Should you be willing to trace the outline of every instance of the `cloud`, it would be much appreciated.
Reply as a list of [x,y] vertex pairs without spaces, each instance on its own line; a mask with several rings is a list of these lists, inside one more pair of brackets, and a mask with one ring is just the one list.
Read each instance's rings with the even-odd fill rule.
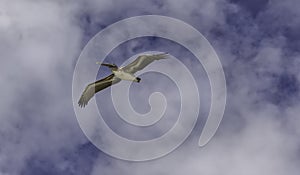
[[0,151],[0,173],[19,174],[22,169],[27,167],[27,161],[30,157],[40,153],[50,155],[57,152],[67,146],[64,141],[67,139],[69,143],[80,142],[80,138],[74,137],[80,133],[74,119],[70,93],[71,75],[73,68],[73,62],[78,55],[80,48],[81,32],[74,22],[73,14],[76,7],[71,5],[66,5],[54,2],[46,1],[37,2],[31,1],[14,2],[8,1],[1,1],[1,12],[2,24],[5,18],[5,25],[1,25],[1,32],[0,36],[1,40],[1,77],[0,81],[2,86],[0,114],[1,118],[0,127],[1,138]]
[[159,160],[142,163],[126,163],[118,161],[110,167],[96,166],[92,174],[97,174],[100,172],[104,172],[108,174],[113,174],[117,172],[120,172],[128,174],[181,174],[185,173],[192,174],[220,174],[221,172],[224,174],[258,174],[262,172],[269,174],[297,174],[297,164],[290,155],[297,150],[293,140],[291,140],[288,133],[281,128],[280,123],[270,118],[265,119],[265,116],[271,114],[273,110],[271,106],[268,112],[258,112],[255,114],[264,119],[255,118],[257,116],[247,115],[249,119],[245,128],[240,133],[232,133],[226,137],[223,136],[219,136],[213,139],[209,145],[203,148],[198,148],[195,146],[197,142],[196,139],[184,145],[183,149],[178,149],[172,154]]
[[[299,26],[298,2],[293,0],[264,2],[262,8],[260,2],[249,5],[234,1],[207,1],[203,0],[179,1],[105,1],[92,0],[88,1],[28,1],[17,2],[2,0],[0,14],[0,53],[1,57],[0,72],[1,92],[0,113],[0,174],[71,174],[202,174],[297,174],[299,170],[299,141],[300,131],[298,126],[299,120],[299,84],[300,78],[299,63],[299,35],[296,31]],[[203,148],[198,148],[197,143],[203,120],[199,121],[194,132],[182,146],[162,159],[137,163],[116,160],[99,151],[87,140],[78,126],[72,106],[71,92],[72,76],[75,62],[82,48],[91,37],[106,26],[121,19],[141,14],[160,14],[182,19],[195,27],[206,36],[216,50],[224,67],[227,80],[228,90],[227,106],[223,120],[217,134],[210,143]],[[158,43],[171,44],[167,42],[155,41],[149,39],[123,48],[130,55],[147,49]],[[184,62],[192,71],[202,65],[193,61],[193,57],[185,51],[180,54],[186,58]],[[176,53],[176,46],[165,47]],[[201,72],[195,71],[194,76],[203,76]],[[144,41],[146,46],[137,48]],[[210,99],[206,93],[204,99]]]

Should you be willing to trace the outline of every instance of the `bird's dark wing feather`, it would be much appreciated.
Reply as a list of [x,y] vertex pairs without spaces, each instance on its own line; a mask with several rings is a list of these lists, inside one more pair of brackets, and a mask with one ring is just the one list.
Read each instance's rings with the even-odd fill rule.
[[164,53],[163,54],[147,55],[142,55],[137,58],[137,59],[121,69],[125,71],[126,72],[131,73],[133,74],[140,70],[141,70],[151,63],[156,60],[164,59],[168,57],[166,56],[169,54]]
[[83,92],[78,102],[79,106],[81,107],[85,107],[90,99],[98,92],[108,87],[121,81],[122,80],[114,76],[114,74],[112,74],[102,79],[88,85]]

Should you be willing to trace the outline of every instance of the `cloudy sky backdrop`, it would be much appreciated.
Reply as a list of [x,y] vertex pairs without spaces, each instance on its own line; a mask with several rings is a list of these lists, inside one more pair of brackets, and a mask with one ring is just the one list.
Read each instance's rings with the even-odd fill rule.
[[[1,85],[0,102],[0,175],[59,174],[69,175],[89,174],[93,175],[112,174],[137,175],[142,174],[177,175],[186,174],[197,175],[201,174],[210,175],[247,175],[260,174],[293,175],[299,174],[300,168],[300,95],[300,36],[298,32],[300,27],[300,1],[296,0],[170,0],[163,1],[153,0],[142,1],[132,0],[90,0],[86,1],[76,0],[58,0],[46,1],[26,0],[22,1],[0,0],[0,81]],[[216,136],[203,148],[198,148],[197,144],[204,120],[199,120],[194,131],[182,146],[170,154],[158,160],[137,163],[118,160],[106,155],[89,142],[78,125],[72,105],[72,77],[76,62],[82,49],[93,36],[108,25],[128,17],[147,14],[164,15],[180,19],[195,27],[205,36],[215,49],[223,65],[226,77],[228,93],[225,115]],[[118,64],[133,55],[143,51],[161,49],[181,57],[183,62],[199,80],[207,80],[203,71],[194,71],[201,66],[187,50],[167,40],[150,37],[129,41],[114,50],[107,59]],[[142,113],[150,109],[145,99],[132,97],[132,103],[136,110]],[[202,92],[201,109],[200,115],[208,113],[209,96]],[[149,135],[133,135],[121,129],[120,132],[129,137],[148,138]],[[203,86],[204,92],[210,91],[207,83],[198,81],[199,86]],[[151,80],[156,74],[146,74],[143,81]],[[105,96],[107,92],[96,97],[99,104]],[[157,87],[149,88],[149,95],[153,91],[165,89]],[[116,123],[111,119],[112,128],[120,128]],[[160,76],[162,82],[168,81],[166,77]],[[171,116],[176,110],[167,109]],[[165,126],[172,127],[164,118]],[[101,69],[98,75],[108,73]],[[109,121],[110,116],[106,115]],[[152,130],[155,136],[156,131]]]

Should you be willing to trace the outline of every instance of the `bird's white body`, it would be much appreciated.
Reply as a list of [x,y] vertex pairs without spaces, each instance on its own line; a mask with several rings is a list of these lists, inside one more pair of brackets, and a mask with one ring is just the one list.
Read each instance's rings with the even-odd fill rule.
[[114,75],[118,78],[122,79],[123,80],[134,81],[136,82],[137,80],[135,76],[133,74],[129,73],[126,72],[121,69],[119,69],[115,71],[112,71]]

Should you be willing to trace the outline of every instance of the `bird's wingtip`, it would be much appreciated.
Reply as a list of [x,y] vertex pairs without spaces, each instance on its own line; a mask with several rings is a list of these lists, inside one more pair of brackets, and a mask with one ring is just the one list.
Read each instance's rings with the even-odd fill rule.
[[85,98],[81,97],[78,102],[78,104],[80,108],[84,108],[87,104],[87,102],[83,99]]
[[170,58],[167,56],[170,56],[168,52],[165,52],[158,55],[162,56],[162,58]]

